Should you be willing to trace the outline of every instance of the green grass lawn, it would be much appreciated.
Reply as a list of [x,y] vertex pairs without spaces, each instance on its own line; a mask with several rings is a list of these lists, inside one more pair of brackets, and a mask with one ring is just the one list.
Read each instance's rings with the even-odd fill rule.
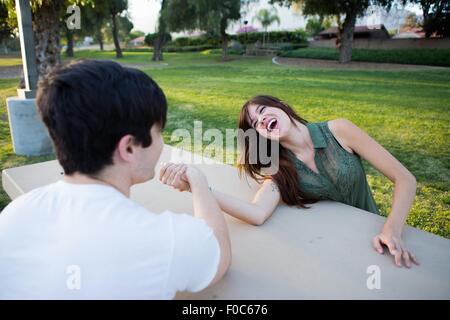
[[[165,53],[167,67],[148,68],[144,70],[158,82],[165,92],[169,101],[169,117],[165,135],[166,143],[173,144],[170,140],[170,133],[177,128],[193,128],[193,120],[203,120],[203,130],[210,128],[218,128],[224,132],[226,128],[235,128],[239,111],[245,100],[256,94],[269,94],[277,96],[290,103],[300,115],[310,121],[323,121],[341,117],[349,119],[365,130],[384,146],[416,176],[418,183],[417,196],[407,222],[413,226],[445,237],[450,239],[450,164],[449,157],[450,143],[449,134],[450,112],[450,70],[414,71],[368,71],[292,68],[272,64],[269,58],[245,58],[235,56],[233,61],[222,63],[217,54],[194,53]],[[4,98],[15,94],[16,80],[0,80],[0,122],[1,148],[0,167],[4,168],[42,160],[42,158],[26,158],[13,155],[11,146]],[[389,213],[393,184],[365,162],[369,181],[381,210],[385,216]],[[141,52],[126,52],[123,62],[140,64],[151,63],[150,53]],[[77,52],[78,57],[110,59],[114,57],[113,52]],[[3,191],[0,200],[0,207],[5,206],[9,201]]]
[[[378,62],[383,63],[390,63],[409,64],[424,65],[443,66],[450,67],[450,49],[353,49],[352,56],[352,61]],[[284,52],[280,55],[284,57],[305,58],[323,59],[330,60],[338,60],[339,54],[338,50],[333,48],[303,48],[300,49]]]

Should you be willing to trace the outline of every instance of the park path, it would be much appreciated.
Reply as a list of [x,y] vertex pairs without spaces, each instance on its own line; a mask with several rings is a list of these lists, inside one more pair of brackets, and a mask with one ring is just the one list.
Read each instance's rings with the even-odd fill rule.
[[296,58],[274,57],[272,60],[273,63],[278,65],[295,66],[299,67],[316,68],[344,69],[349,70],[419,70],[449,70],[450,68],[437,66],[418,65],[402,64],[385,63],[369,62],[361,62],[353,61],[347,64],[341,64],[334,60],[314,59],[300,58]]
[[[404,70],[449,70],[450,68],[446,67],[420,65],[398,64],[387,63],[365,62],[359,62],[353,61],[348,64],[340,64],[334,60],[296,58],[274,57],[272,60],[273,63],[278,65],[299,67],[314,68],[336,69],[351,70],[395,70],[399,71]],[[22,77],[22,65],[17,65],[13,66],[0,66],[0,79],[17,78]],[[166,67],[168,63],[142,63],[138,64],[128,63],[122,63],[120,62],[123,66],[141,69]]]
[[22,75],[22,66],[20,65],[16,65],[14,66],[1,66],[0,69],[0,79],[17,78],[21,77]]

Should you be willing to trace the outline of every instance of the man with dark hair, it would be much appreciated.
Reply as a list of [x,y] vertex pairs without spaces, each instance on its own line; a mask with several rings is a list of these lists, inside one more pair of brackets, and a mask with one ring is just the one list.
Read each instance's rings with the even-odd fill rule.
[[181,178],[189,181],[193,197],[195,217],[169,212],[155,214],[129,199],[131,186],[152,179],[155,174],[155,168],[163,148],[161,133],[166,121],[167,103],[163,92],[153,80],[141,71],[124,67],[112,61],[81,61],[55,70],[39,83],[37,97],[38,109],[53,141],[57,158],[64,170],[64,178],[57,182],[34,190],[16,199],[6,207],[0,216],[0,299],[172,299],[177,291],[198,291],[219,280],[229,267],[231,256],[230,243],[226,223],[202,173],[191,166]]

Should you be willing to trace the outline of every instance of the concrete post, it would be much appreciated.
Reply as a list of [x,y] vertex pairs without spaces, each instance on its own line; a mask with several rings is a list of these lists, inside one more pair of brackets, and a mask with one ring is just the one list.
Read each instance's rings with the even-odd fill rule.
[[12,140],[14,152],[19,155],[32,156],[42,155],[51,153],[53,150],[52,143],[47,130],[37,111],[35,99],[23,99],[16,97],[11,97],[6,99]]
[[36,61],[34,37],[32,26],[31,8],[28,0],[16,0],[16,8],[20,38],[25,85],[25,89],[18,89],[18,97],[12,97],[6,99],[11,134],[14,152],[19,155],[32,156],[47,154],[52,152],[52,143],[45,126],[41,120],[36,108],[36,104],[35,100],[38,77]]

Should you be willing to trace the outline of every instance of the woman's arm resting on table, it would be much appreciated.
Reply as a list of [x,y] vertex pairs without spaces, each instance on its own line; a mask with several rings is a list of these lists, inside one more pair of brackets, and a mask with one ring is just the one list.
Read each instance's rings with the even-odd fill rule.
[[266,179],[262,184],[260,189],[257,192],[251,202],[245,201],[233,196],[217,191],[212,191],[222,210],[234,217],[253,225],[262,225],[272,214],[279,203],[281,198],[279,190],[276,184],[271,179]]
[[391,254],[395,256],[395,261],[398,266],[402,266],[402,258],[408,268],[411,266],[411,260],[418,265],[417,260],[405,247],[401,239],[402,230],[416,193],[416,179],[401,163],[384,148],[366,133],[347,119],[337,119],[329,122],[330,129],[339,142],[348,147],[367,161],[380,172],[395,184],[391,212],[386,221],[380,234],[375,237],[372,244],[379,253],[383,253],[382,243],[388,247]]
[[[275,183],[269,179],[266,179],[262,184],[251,202],[246,201],[230,195],[217,191],[213,191],[213,194],[221,209],[230,215],[241,220],[253,225],[261,225],[270,217],[280,201],[281,197],[279,190]],[[185,178],[185,172],[187,168],[187,165],[181,164],[177,165],[173,164],[167,164],[163,169],[170,167],[165,174],[162,172],[160,177],[162,182],[171,186],[180,191],[187,191],[191,189],[188,182]]]

